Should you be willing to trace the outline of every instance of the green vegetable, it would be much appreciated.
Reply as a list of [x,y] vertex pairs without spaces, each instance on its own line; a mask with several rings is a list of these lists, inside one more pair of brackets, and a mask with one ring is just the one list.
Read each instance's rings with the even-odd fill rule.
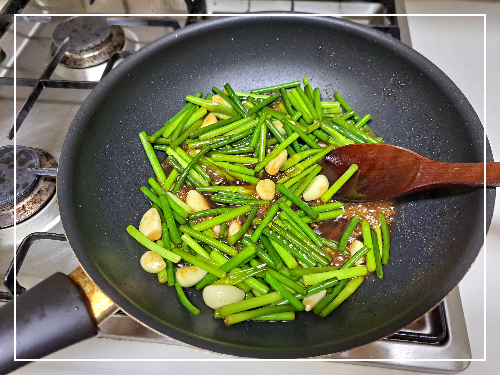
[[254,117],[246,117],[238,120],[222,127],[215,127],[215,129],[205,132],[199,136],[200,141],[201,140],[206,140],[229,132],[236,129],[240,128],[245,125],[254,121]]
[[[334,97],[338,102],[344,109],[347,112],[353,111],[351,107],[343,98],[337,91],[334,95]],[[355,115],[355,119],[359,119],[359,116]]]
[[318,213],[317,213],[304,202],[293,193],[284,186],[280,183],[276,184],[276,189],[278,190],[294,204],[300,209],[308,216],[312,219],[316,219],[318,217]]
[[276,269],[279,270],[283,267],[283,263],[276,250],[273,246],[270,240],[265,236],[261,236],[260,239],[273,263]]
[[381,227],[383,238],[382,264],[387,265],[389,260],[390,246],[390,240],[389,229],[387,223],[383,214],[379,214],[379,218],[381,223]]
[[258,163],[254,169],[257,172],[261,171],[268,163],[295,140],[299,137],[299,133],[293,133],[292,135],[287,138],[278,146],[271,151],[263,160]]
[[283,297],[288,300],[293,307],[297,310],[302,312],[305,308],[305,306],[298,300],[281,284],[268,272],[266,272],[266,274],[265,281]]
[[207,259],[200,259],[186,251],[182,250],[178,248],[172,248],[172,252],[178,255],[184,260],[202,269],[218,278],[222,278],[226,276],[226,272],[222,269],[216,267]]
[[287,249],[283,247],[277,242],[276,242],[270,238],[269,238],[271,242],[272,245],[277,252],[278,254],[285,264],[287,268],[292,269],[297,268],[298,264],[294,257],[289,253]]
[[380,253],[376,231],[372,228],[371,232],[374,255],[376,270],[376,274],[378,279],[382,279],[383,277],[383,272],[381,260]]
[[231,208],[221,207],[220,208],[210,209],[189,213],[189,218],[192,219],[196,219],[202,217],[218,215],[227,212],[231,210]]
[[312,285],[335,277],[339,280],[345,279],[349,279],[354,277],[363,276],[367,274],[368,272],[367,268],[363,265],[353,267],[331,271],[306,275],[305,274],[302,278],[304,285]]
[[[216,142],[212,144],[211,145],[213,149],[219,148],[221,147],[235,142],[246,137],[254,132],[254,130],[252,129],[248,129],[238,134],[230,136],[225,139]],[[222,153],[222,150],[217,150],[221,153]]]
[[300,85],[300,81],[292,81],[294,82],[285,83],[267,87],[252,90],[252,93],[266,93],[283,89],[286,89],[296,87]]
[[258,210],[258,206],[254,205],[249,215],[244,224],[237,233],[233,234],[232,236],[228,237],[228,244],[230,245],[234,245],[247,231],[256,215]]
[[219,154],[214,154],[210,157],[216,162],[229,162],[246,164],[250,164],[257,163],[258,159],[257,158],[249,157],[238,156]]
[[297,224],[302,231],[317,245],[321,247],[323,243],[322,242],[319,238],[319,236],[299,217],[289,206],[284,203],[280,203],[279,206],[292,220],[295,224]]
[[321,311],[321,315],[324,319],[328,315],[350,296],[354,293],[354,292],[361,284],[364,280],[364,277],[356,277],[348,282],[345,287],[335,298],[332,302]]
[[148,142],[148,138],[146,132],[139,133],[139,137],[148,158],[159,183],[162,185],[166,182],[167,178],[161,166],[155,153],[152,145]]
[[168,280],[168,275],[167,270],[165,267],[164,269],[157,273],[158,281],[160,283],[166,283]]
[[367,267],[369,272],[372,272],[376,270],[375,258],[373,248],[371,233],[370,229],[370,225],[366,219],[363,219],[361,223],[363,237],[363,241],[366,246],[370,248],[370,250],[367,254],[366,257],[366,261]]
[[182,241],[179,234],[177,227],[175,223],[171,208],[166,195],[161,195],[159,198],[160,202],[160,206],[162,209],[169,230],[171,241],[176,245],[180,245]]
[[354,229],[358,222],[359,222],[360,218],[359,216],[355,215],[350,221],[343,234],[339,243],[339,249],[342,250],[346,250],[346,246],[349,239]]
[[[292,312],[296,309],[292,306],[286,305],[284,306],[269,306],[249,311],[247,311],[235,314],[227,315],[224,320],[226,327],[246,320],[254,319],[258,317],[266,316],[274,314],[278,314],[286,312]],[[258,298],[256,297],[250,300]]]
[[[182,159],[181,155],[176,151],[180,149],[174,150],[170,148],[166,150],[167,154],[168,154],[174,158],[179,163],[183,171],[188,165],[190,163],[183,158]],[[188,174],[192,179],[194,181],[198,184],[202,186],[208,186],[209,184],[198,172],[193,169],[189,169],[191,170],[188,170]]]
[[182,185],[182,184],[187,176],[187,175],[196,164],[201,158],[204,154],[211,150],[212,147],[210,145],[203,147],[200,151],[189,163],[185,168],[183,172],[180,174],[174,187],[172,191],[173,195],[174,193],[175,195]]
[[188,95],[186,96],[186,100],[201,107],[205,108],[209,111],[215,113],[222,114],[230,116],[236,116],[238,113],[234,109],[218,103],[211,100],[203,99]]
[[192,139],[200,137],[201,135],[223,127],[227,125],[229,125],[241,119],[242,118],[238,115],[229,118],[209,125],[198,129],[191,133],[189,136]]
[[203,242],[212,247],[220,250],[225,253],[233,256],[239,253],[233,248],[205,234],[186,226],[182,225],[179,228],[179,230],[187,235],[195,238]]
[[131,225],[129,225],[126,229],[129,234],[138,242],[142,245],[146,247],[147,249],[155,252],[164,258],[176,263],[180,261],[181,257],[167,250],[163,247],[150,240],[144,235]]
[[242,104],[239,97],[236,94],[229,83],[228,83],[224,86],[229,96],[233,101],[236,106],[235,109],[241,117],[242,116],[248,116],[248,112],[247,111]]
[[199,244],[188,235],[184,233],[181,237],[182,241],[184,241],[193,251],[201,256],[206,259],[210,259],[210,257],[206,250],[202,248]]
[[205,108],[200,108],[196,111],[195,111],[186,123],[184,127],[181,131],[181,135],[178,136],[171,144],[172,149],[178,146],[186,141],[190,135],[192,133],[202,125],[203,121],[201,118],[206,115],[207,111]]
[[330,200],[333,195],[341,188],[358,169],[358,165],[356,164],[352,164],[347,170],[347,171],[342,174],[339,179],[336,180],[330,187],[321,197],[321,201],[325,203]]
[[[249,259],[254,257],[257,251],[257,245],[251,245],[246,247],[240,252],[219,267],[221,271],[229,272],[235,268],[247,262]],[[206,275],[201,281],[196,284],[196,289],[201,290],[206,286],[212,283],[217,280],[217,275],[211,274],[213,275]]]
[[316,154],[322,150],[320,149],[311,149],[303,151],[291,156],[283,165],[280,169],[280,170],[284,170],[289,168],[303,160],[311,156]]
[[312,165],[323,159],[328,153],[332,151],[335,147],[334,145],[330,145],[324,149],[320,152],[310,158],[303,161],[290,168],[285,171],[286,175],[291,177],[301,172]]
[[262,108],[273,102],[281,96],[281,94],[279,93],[277,93],[264,100],[255,106],[251,108],[248,112],[249,115],[256,113]]
[[179,300],[182,304],[184,306],[194,315],[199,315],[201,311],[197,308],[190,302],[185,294],[183,289],[176,279],[175,283],[175,287]]

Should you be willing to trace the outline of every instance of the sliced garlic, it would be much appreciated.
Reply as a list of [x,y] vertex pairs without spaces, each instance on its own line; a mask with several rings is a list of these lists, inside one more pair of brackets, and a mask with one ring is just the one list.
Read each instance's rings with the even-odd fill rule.
[[209,209],[210,207],[206,199],[205,198],[202,194],[195,190],[190,190],[187,195],[186,200],[186,204],[191,208],[193,212],[201,211]]
[[302,301],[305,307],[305,311],[310,311],[325,297],[327,293],[326,290],[323,290],[319,292],[304,298]]
[[162,229],[160,216],[158,212],[155,208],[151,208],[144,214],[140,222],[139,231],[146,236],[149,240],[156,241],[162,237]]
[[150,273],[157,273],[161,271],[166,267],[166,263],[160,255],[152,251],[147,251],[141,256],[140,263],[144,270]]
[[[358,240],[354,240],[351,244],[349,248],[349,251],[351,255],[352,256],[364,246],[364,243]],[[365,257],[361,257],[355,264],[355,265],[359,265],[364,263],[365,261]]]
[[179,283],[182,287],[189,287],[193,286],[203,279],[207,273],[207,272],[195,266],[185,266],[178,269],[176,273],[176,278]]
[[218,236],[219,238],[221,230],[221,226],[219,225],[217,225],[212,227],[212,230],[217,238]]
[[308,201],[315,200],[319,198],[328,190],[329,186],[329,182],[326,176],[322,175],[317,175],[312,181],[304,192],[303,197],[304,201]]
[[214,309],[218,308],[225,305],[241,301],[245,299],[245,293],[240,289],[234,286],[228,285],[209,285],[204,288],[202,293],[203,299],[207,306]]
[[216,116],[212,113],[209,113],[204,119],[201,126],[199,127],[201,128],[212,124],[218,122],[218,120]]
[[265,169],[268,174],[273,175],[277,174],[279,170],[280,167],[286,162],[288,154],[286,149],[282,151],[265,166]]
[[272,180],[268,179],[264,179],[266,180],[261,180],[257,183],[256,187],[256,191],[261,199],[264,200],[270,201],[274,198],[275,194],[275,184]]
[[228,229],[228,237],[229,237],[235,234],[241,229],[241,225],[238,219],[235,220],[231,221],[231,222]]
[[217,94],[215,95],[213,95],[212,100],[218,103],[226,106],[232,108],[232,107],[224,98]]
[[279,120],[275,120],[272,122],[280,133],[280,134],[285,135],[286,135],[286,130],[285,132],[284,126]]

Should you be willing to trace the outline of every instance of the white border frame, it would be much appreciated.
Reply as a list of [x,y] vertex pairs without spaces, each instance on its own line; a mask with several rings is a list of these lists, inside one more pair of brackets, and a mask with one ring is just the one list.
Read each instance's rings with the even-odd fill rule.
[[[52,362],[85,361],[83,362],[93,361],[108,361],[112,362],[117,361],[136,361],[140,362],[145,361],[223,361],[256,361],[260,362],[277,361],[319,361],[344,362],[383,362],[394,361],[394,359],[336,359],[312,358],[290,359],[256,359],[251,358],[211,359],[146,359],[142,358],[138,359],[49,359],[45,358],[39,359],[17,359],[16,354],[16,346],[14,345],[14,361]],[[389,16],[404,17],[483,17],[484,23],[484,44],[483,48],[484,70],[484,81],[483,79],[484,91],[483,115],[484,123],[484,158],[486,161],[486,131],[487,127],[486,114],[486,105],[487,101],[486,92],[486,85],[487,81],[486,72],[486,14],[392,14]],[[484,224],[484,293],[484,358],[480,359],[415,359],[398,359],[398,361],[409,362],[420,361],[424,362],[435,361],[486,361],[486,333],[487,335],[486,305],[486,213],[485,209]],[[159,17],[185,17],[188,15],[182,14],[73,14],[47,14],[47,16],[59,16],[63,17],[86,16],[119,17],[146,17],[150,18]],[[16,84],[17,74],[17,46],[15,37],[17,34],[17,17],[40,16],[40,14],[22,14],[18,15],[14,15],[14,101],[14,127],[17,114],[17,88]],[[358,17],[364,15],[356,14],[309,14],[305,15],[297,14],[286,14],[285,16],[308,17],[314,16],[325,17]],[[16,342],[16,277],[14,283],[14,343]],[[207,14],[201,14],[197,16],[219,17],[226,16],[237,16],[244,17],[249,15],[243,14],[219,14],[215,15]],[[16,213],[14,210],[14,243],[16,243]],[[285,15],[273,14],[262,14],[263,17],[279,17]],[[16,250],[15,246],[13,250],[14,256],[14,269],[16,269]],[[486,189],[484,189],[483,201],[486,208]],[[17,146],[17,132],[14,133],[14,145]],[[14,164],[17,164],[17,157],[14,153]],[[14,167],[14,180],[16,180],[16,170]],[[484,175],[484,181],[486,185],[486,169]],[[14,185],[14,197],[17,192]],[[386,15],[371,15],[374,16],[388,16]],[[16,205],[16,199],[14,198],[14,205]]]

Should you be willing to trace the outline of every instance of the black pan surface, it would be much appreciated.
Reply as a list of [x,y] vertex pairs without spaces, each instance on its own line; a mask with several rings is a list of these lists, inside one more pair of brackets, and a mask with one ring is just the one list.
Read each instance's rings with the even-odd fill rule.
[[462,278],[476,257],[483,242],[484,227],[491,219],[495,194],[494,189],[486,191],[488,204],[484,213],[482,189],[463,189],[436,190],[410,195],[398,200],[398,219],[393,238],[390,266],[385,267],[385,278],[381,281],[370,277],[352,297],[325,319],[309,314],[299,314],[296,322],[282,323],[246,322],[227,328],[203,302],[197,290],[187,294],[203,313],[194,317],[178,302],[174,289],[158,283],[155,276],[142,271],[138,261],[145,250],[125,232],[126,225],[137,225],[150,204],[138,190],[153,173],[137,136],[141,130],[151,134],[184,105],[184,96],[201,91],[204,95],[229,82],[234,89],[242,91],[308,77],[312,85],[320,88],[323,98],[331,98],[337,90],[361,114],[370,113],[373,117],[370,126],[389,143],[404,147],[431,158],[448,162],[482,162],[486,146],[488,162],[492,160],[491,151],[484,143],[484,129],[470,104],[449,78],[428,60],[390,36],[343,20],[318,17],[274,17],[251,16],[219,19],[191,26],[162,38],[129,57],[109,74],[94,90],[81,108],[68,133],[61,158],[58,179],[59,202],[64,229],[78,259],[96,284],[125,311],[157,331],[197,347],[244,357],[285,358],[316,356],[345,350],[371,342],[393,333],[418,318],[442,300]]

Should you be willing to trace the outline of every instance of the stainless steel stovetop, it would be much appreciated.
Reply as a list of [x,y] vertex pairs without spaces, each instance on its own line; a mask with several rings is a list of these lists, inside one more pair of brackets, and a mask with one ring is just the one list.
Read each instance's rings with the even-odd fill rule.
[[[403,330],[412,337],[433,337],[428,341],[415,342],[390,339],[383,339],[356,349],[330,355],[322,358],[346,360],[359,359],[371,360],[362,364],[367,365],[389,367],[423,372],[456,373],[466,369],[471,353],[458,288],[455,288],[443,302],[438,313],[429,313]],[[79,107],[89,93],[90,89],[45,88],[17,134],[17,144],[45,150],[58,160],[66,132]],[[53,17],[42,22],[17,22],[17,39],[18,45],[17,78],[31,79],[39,77],[50,56],[52,32],[65,17]],[[18,277],[20,284],[28,288],[56,271],[71,272],[78,264],[67,242],[50,242],[41,239],[32,245]],[[63,233],[58,210],[57,197],[53,197],[47,205],[35,216],[17,225],[16,232],[13,227],[2,229],[2,240],[0,244],[0,276],[4,276],[15,247],[28,235],[33,232]],[[160,343],[167,345],[186,346],[181,343],[151,331],[123,313],[117,313],[101,324],[102,337]],[[173,30],[168,27],[141,26],[124,26],[126,41],[124,50],[133,51]],[[3,115],[0,121],[0,133],[7,135],[14,121],[13,106],[14,101],[13,86],[0,85],[1,104],[0,110]],[[105,68],[101,65],[96,67],[77,71],[59,66],[50,78],[56,80],[97,81]],[[7,32],[0,42],[8,57],[4,64],[6,68],[0,72],[0,77],[13,77],[13,70],[11,66],[13,33]],[[19,109],[32,91],[31,86],[18,86],[16,100]],[[186,17],[175,17],[182,27],[186,22]],[[433,339],[442,330],[441,325],[445,327],[445,334]],[[441,361],[444,359],[465,359],[465,361]]]

